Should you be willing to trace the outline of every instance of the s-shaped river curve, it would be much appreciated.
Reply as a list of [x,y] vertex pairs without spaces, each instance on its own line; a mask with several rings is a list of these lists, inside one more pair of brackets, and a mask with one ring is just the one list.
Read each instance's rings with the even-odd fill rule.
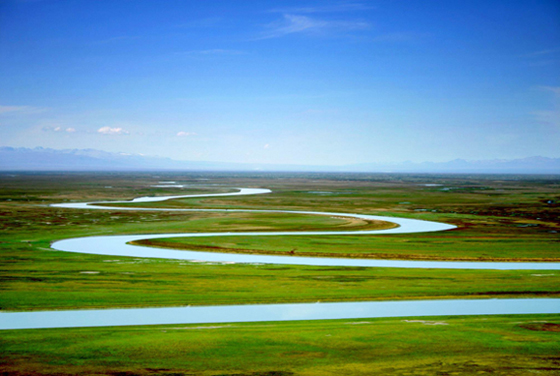
[[126,244],[137,240],[176,237],[254,236],[313,236],[336,235],[384,235],[443,231],[455,229],[454,225],[430,221],[405,218],[330,212],[276,210],[222,209],[184,209],[117,207],[109,205],[116,203],[156,202],[180,198],[193,198],[248,195],[272,193],[269,189],[251,188],[239,188],[239,192],[215,194],[171,196],[161,197],[143,197],[128,201],[53,204],[54,207],[84,209],[160,211],[207,212],[249,212],[303,214],[352,217],[361,219],[385,221],[395,223],[398,227],[381,230],[357,231],[316,231],[294,232],[243,232],[179,233],[96,236],[61,240],[53,243],[51,247],[61,251],[118,256],[161,258],[166,259],[199,260],[214,262],[264,263],[325,266],[397,267],[404,268],[484,269],[517,270],[521,269],[538,270],[560,270],[560,263],[518,262],[471,262],[382,260],[281,256],[236,254],[170,250]]
[[[483,300],[449,300],[307,304],[282,304],[206,307],[192,307],[65,311],[12,313],[0,312],[0,329],[22,329],[68,327],[101,326],[143,325],[256,321],[334,319],[348,318],[453,315],[560,313],[560,299],[487,299]],[[54,242],[52,248],[62,251],[102,255],[212,261],[217,262],[264,263],[333,266],[470,269],[492,269],[511,270],[520,269],[543,270],[560,270],[560,263],[459,262],[378,260],[284,256],[251,255],[167,250],[126,244],[136,240],[173,237],[252,236],[280,236],[365,235],[397,234],[442,231],[457,228],[452,225],[422,220],[355,214],[307,211],[220,209],[179,209],[111,207],[106,204],[138,202],[154,202],[172,199],[260,194],[271,193],[269,189],[241,188],[238,192],[215,194],[156,197],[144,197],[127,201],[54,204],[50,206],[76,209],[168,211],[247,212],[265,212],[355,217],[368,220],[380,220],[395,223],[399,227],[382,230],[356,231],[259,232],[217,233],[181,233],[82,237]]]

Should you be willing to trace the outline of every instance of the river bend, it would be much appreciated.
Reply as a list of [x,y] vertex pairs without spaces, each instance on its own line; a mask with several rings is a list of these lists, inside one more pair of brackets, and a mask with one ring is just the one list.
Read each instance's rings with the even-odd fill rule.
[[[560,299],[479,299],[475,300],[438,300],[416,301],[285,304],[196,307],[148,308],[30,312],[0,312],[0,329],[22,329],[105,326],[214,323],[265,321],[338,319],[387,317],[461,315],[560,313]],[[115,201],[111,202],[73,203],[55,204],[51,206],[77,209],[116,210],[247,212],[268,212],[352,217],[371,220],[380,220],[396,223],[398,227],[384,230],[352,231],[267,232],[154,234],[133,235],[97,236],[61,240],[53,243],[52,248],[62,251],[117,256],[194,260],[218,262],[267,263],[334,266],[469,269],[503,269],[560,270],[560,263],[407,261],[256,255],[232,254],[170,250],[126,244],[135,240],[171,237],[252,236],[383,235],[451,230],[457,227],[448,224],[413,219],[356,214],[304,211],[268,210],[177,209],[117,207],[109,206],[115,203],[128,203],[132,201]],[[241,188],[238,192],[230,193],[137,198],[131,202],[154,202],[180,198],[213,197],[271,193],[269,189]]]

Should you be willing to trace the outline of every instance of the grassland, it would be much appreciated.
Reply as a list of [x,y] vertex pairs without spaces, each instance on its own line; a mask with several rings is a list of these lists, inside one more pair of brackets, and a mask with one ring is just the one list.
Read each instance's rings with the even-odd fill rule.
[[[141,173],[129,174],[0,174],[0,308],[7,310],[235,304],[254,303],[488,297],[558,297],[560,273],[525,271],[415,270],[374,268],[336,268],[272,265],[231,265],[88,255],[60,252],[49,249],[53,240],[90,235],[176,232],[361,229],[376,228],[387,224],[326,217],[247,213],[141,212],[112,210],[78,210],[48,207],[53,202],[130,199],[139,196],[226,192],[236,186],[271,188],[274,193],[266,195],[163,201],[156,206],[307,210],[358,213],[419,218],[456,224],[459,229],[443,233],[371,237],[358,236],[303,238],[190,239],[185,243],[170,239],[159,245],[219,251],[285,253],[295,249],[296,254],[405,259],[557,260],[560,256],[558,205],[560,181],[558,177],[378,175],[201,174]],[[368,320],[376,325],[346,325],[345,321],[255,324],[242,324],[218,330],[171,330],[161,327],[11,331],[2,333],[0,370],[6,374],[206,374],[210,375],[371,374],[450,374],[525,374],[531,370],[547,374],[557,373],[560,348],[556,331],[526,329],[523,325],[557,328],[559,315],[517,317],[445,318],[450,325],[431,326],[394,319]],[[182,190],[151,187],[164,179],[190,185]],[[328,334],[340,336],[335,344]]]
[[168,248],[220,252],[260,254],[312,256],[381,259],[462,261],[493,261],[524,262],[560,261],[557,244],[547,236],[509,236],[503,233],[491,235],[473,231],[458,232],[451,231],[441,235],[420,234],[368,236],[316,236],[312,238],[295,236],[285,237],[278,236],[250,237],[174,238],[167,238],[135,241],[134,244]]
[[262,197],[245,197],[240,200],[228,198],[170,200],[163,205],[170,208],[193,207],[262,209],[273,207],[282,209],[336,211],[407,217],[457,224],[458,229],[441,233],[392,235],[388,236],[361,236],[289,237],[258,237],[234,238],[228,237],[164,239],[140,241],[136,244],[194,250],[271,254],[290,254],[291,250],[306,256],[343,257],[390,259],[474,261],[560,261],[558,202],[558,192],[556,183],[540,185],[538,189],[523,183],[487,181],[475,183],[468,181],[455,181],[450,184],[440,183],[436,186],[405,184],[374,184],[372,188],[360,182],[345,189],[341,188],[318,191],[309,190],[281,191]]
[[9,266],[9,276],[3,277],[2,310],[29,310],[161,306],[207,305],[332,301],[352,301],[415,299],[434,299],[496,297],[543,297],[560,296],[559,273],[552,271],[497,271],[449,270],[335,267],[322,267],[278,265],[228,265],[184,262],[175,260],[137,259],[77,254],[43,250],[23,249],[13,253],[4,267]]
[[3,374],[36,375],[154,375],[290,376],[295,375],[317,376],[328,375],[490,375],[518,376],[532,374],[556,376],[560,370],[558,349],[559,343],[560,317],[556,315],[402,318],[300,322],[243,323],[227,325],[181,325],[103,328],[84,328],[57,330],[8,331],[2,333]]

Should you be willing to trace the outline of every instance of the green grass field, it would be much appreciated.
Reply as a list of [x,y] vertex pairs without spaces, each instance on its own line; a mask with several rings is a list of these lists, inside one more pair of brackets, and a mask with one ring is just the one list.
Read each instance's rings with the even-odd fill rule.
[[[370,258],[456,260],[557,261],[560,256],[558,203],[560,199],[559,177],[324,174],[281,174],[159,173],[123,174],[0,174],[0,307],[4,310],[30,310],[329,301],[346,301],[488,297],[554,297],[559,295],[560,273],[552,271],[489,271],[365,268],[335,268],[277,265],[242,265],[88,255],[50,250],[51,241],[72,237],[109,234],[229,231],[359,230],[384,227],[388,224],[319,216],[254,213],[218,213],[142,212],[111,210],[79,210],[48,207],[51,202],[130,199],[139,196],[228,192],[231,187],[264,187],[274,190],[268,195],[176,200],[151,204],[164,207],[310,210],[399,216],[447,222],[457,225],[459,229],[441,233],[388,236],[356,236],[166,239],[157,246],[233,252],[284,253]],[[557,374],[560,349],[558,329],[560,315],[512,316],[433,318],[449,325],[430,325],[398,319],[351,320],[368,324],[350,325],[348,320],[234,325],[217,329],[172,329],[168,327],[100,328],[2,331],[0,372],[10,375],[43,374],[292,375],[387,374],[490,374],[519,375],[531,373]],[[191,185],[186,189],[152,188],[160,179]]]
[[305,322],[273,322],[218,325],[178,325],[104,328],[52,329],[3,332],[1,341],[4,373],[26,375],[38,374],[51,375],[93,374],[98,375],[257,375],[265,376],[312,375],[516,375],[557,375],[560,370],[558,353],[560,322],[560,315],[513,315],[478,317],[427,317],[349,320],[332,320]]

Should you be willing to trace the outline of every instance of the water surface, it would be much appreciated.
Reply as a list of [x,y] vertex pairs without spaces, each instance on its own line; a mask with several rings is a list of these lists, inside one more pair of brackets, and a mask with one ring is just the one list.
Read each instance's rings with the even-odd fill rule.
[[560,299],[478,299],[474,300],[391,301],[367,302],[251,305],[194,307],[87,310],[33,312],[0,312],[0,329],[30,329],[144,325],[189,324],[280,321],[342,319],[424,316],[484,315],[507,314],[535,314],[560,313]]

